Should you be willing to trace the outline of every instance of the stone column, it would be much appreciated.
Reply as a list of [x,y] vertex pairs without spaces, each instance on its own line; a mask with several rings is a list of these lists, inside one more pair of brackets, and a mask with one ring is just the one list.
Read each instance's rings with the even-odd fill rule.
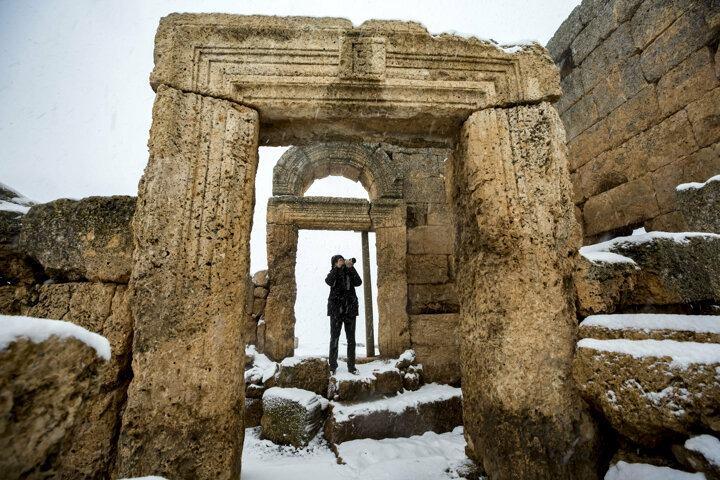
[[256,174],[259,120],[256,111],[231,102],[182,92],[162,85],[157,90],[149,143],[150,157],[140,185],[133,225],[135,247],[130,285],[132,314],[134,318],[133,371],[119,441],[117,477],[160,475],[168,478],[239,479],[243,438],[244,382],[243,378],[244,350],[242,330],[246,283],[249,267],[249,241],[254,203],[254,178]]
[[372,299],[370,264],[369,245],[369,234],[366,230],[361,232],[363,272],[363,287],[365,312],[364,310],[366,334],[366,356],[370,357],[375,355],[374,333]]
[[379,323],[378,342],[380,355],[394,358],[410,347],[410,336],[407,310],[407,283],[406,266],[407,246],[406,207],[404,202],[388,201],[376,201],[371,204],[370,214],[376,234],[376,244],[378,273],[378,305]]
[[574,218],[563,128],[556,111],[548,102],[532,106],[485,110],[474,113],[463,125],[459,146],[453,156],[450,182],[456,222],[455,254],[457,269],[456,286],[461,305],[461,359],[465,433],[470,449],[492,479],[597,479],[597,430],[576,391],[571,375],[577,322],[575,314],[571,274],[582,236]]
[[[295,271],[298,237],[298,229],[295,225],[268,223],[266,240],[267,246],[269,289],[264,315],[265,325],[265,346],[264,353],[274,360],[279,361],[294,354],[294,334],[295,322],[294,309],[297,290],[296,286]],[[269,210],[267,219],[272,219],[273,215]]]

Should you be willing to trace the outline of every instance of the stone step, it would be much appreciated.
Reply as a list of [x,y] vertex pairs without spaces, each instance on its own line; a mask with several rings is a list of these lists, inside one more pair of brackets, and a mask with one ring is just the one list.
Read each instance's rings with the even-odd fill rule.
[[413,351],[408,351],[397,359],[378,359],[356,365],[359,374],[350,374],[344,362],[340,362],[336,374],[329,376],[328,399],[344,402],[355,402],[392,395],[404,390],[416,390],[422,384],[422,366],[413,364],[415,359]]
[[351,440],[364,438],[377,439],[414,436],[429,431],[440,433],[451,431],[462,423],[462,396],[461,389],[447,385],[433,383],[425,385],[414,391],[404,391],[396,396],[359,403],[331,402],[331,410],[325,425],[325,437],[330,443],[337,444]]
[[647,339],[660,340],[672,340],[705,343],[720,343],[720,316],[710,315],[682,315],[660,314],[614,314],[610,315],[595,315],[587,317],[580,325],[579,334],[581,338],[646,340]]

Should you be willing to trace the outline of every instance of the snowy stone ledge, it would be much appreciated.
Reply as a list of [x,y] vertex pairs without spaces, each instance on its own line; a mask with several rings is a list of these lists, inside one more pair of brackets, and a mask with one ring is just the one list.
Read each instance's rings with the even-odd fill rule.
[[686,369],[695,364],[708,365],[720,364],[720,344],[709,343],[683,342],[672,340],[640,340],[612,339],[604,340],[589,338],[584,338],[577,343],[578,349],[590,349],[603,352],[610,352],[632,356],[637,359],[646,358],[659,358],[668,357],[672,359],[669,364],[670,368]]
[[598,327],[615,330],[623,329],[640,330],[648,331],[653,330],[670,330],[720,334],[720,316],[704,315],[647,314],[612,314],[608,315],[597,315],[589,316],[581,323],[581,327]]
[[666,467],[660,467],[648,464],[630,463],[620,461],[609,469],[603,480],[706,480],[705,474],[700,473],[690,473]]
[[623,263],[636,264],[634,259],[617,252],[630,247],[653,242],[660,240],[670,241],[679,244],[687,244],[692,238],[713,239],[720,239],[720,234],[701,232],[664,232],[658,231],[646,232],[642,228],[638,233],[628,236],[619,237],[603,242],[591,245],[580,247],[579,254],[594,264],[603,263]]
[[264,384],[278,372],[278,364],[270,359],[265,355],[258,352],[257,351],[254,345],[248,345],[245,351],[246,355],[252,359],[252,366],[245,371],[244,376],[246,383],[255,384]]
[[73,338],[82,342],[95,350],[98,356],[107,361],[111,359],[111,347],[107,338],[98,334],[89,331],[84,328],[70,322],[57,320],[20,316],[0,315],[0,350],[5,350],[11,343],[25,338],[35,343],[40,343],[52,337],[57,337],[62,339]]
[[692,182],[680,184],[675,187],[676,191],[683,191],[693,189],[699,189],[703,188],[712,182],[720,182],[720,175],[717,175],[710,178],[704,182]]
[[707,462],[716,467],[720,467],[720,440],[714,436],[705,434],[693,437],[689,439],[684,443],[684,447],[688,450],[701,454]]

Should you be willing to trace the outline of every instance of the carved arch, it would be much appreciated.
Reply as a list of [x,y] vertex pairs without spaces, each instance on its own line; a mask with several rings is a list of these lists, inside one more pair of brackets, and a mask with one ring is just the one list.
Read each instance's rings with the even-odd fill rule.
[[403,198],[402,178],[394,169],[390,158],[384,150],[376,146],[354,143],[321,143],[307,146],[295,146],[286,151],[279,160],[273,171],[273,196],[285,195],[302,196],[315,180],[332,175],[339,175],[354,181],[359,181],[368,192],[371,200],[382,198]]

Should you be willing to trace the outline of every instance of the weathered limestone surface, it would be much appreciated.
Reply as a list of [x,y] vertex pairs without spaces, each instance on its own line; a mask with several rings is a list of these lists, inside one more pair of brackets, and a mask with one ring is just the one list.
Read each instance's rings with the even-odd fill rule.
[[[87,432],[96,428],[91,424],[102,410],[98,402],[103,400],[101,377],[105,362],[91,347],[75,339],[60,339],[54,337],[40,343],[33,343],[27,340],[14,341],[0,354],[0,445],[3,453],[0,457],[0,470],[4,479],[30,479],[57,478],[61,479],[100,478],[107,476],[107,468],[112,462],[112,453],[107,449],[111,431],[102,432],[108,435],[107,439],[100,436],[88,437]],[[109,394],[104,400],[111,404],[116,400]],[[95,440],[101,444],[89,444],[88,440]]]
[[280,367],[277,380],[277,386],[282,387],[293,387],[314,392],[315,393],[324,396],[328,394],[328,380],[330,375],[329,366],[326,358],[318,357],[311,357],[302,359],[289,358],[280,363]]
[[462,382],[464,398],[464,424],[470,454],[496,479],[597,478],[597,431],[576,390],[571,375],[576,329],[571,276],[581,233],[574,218],[562,123],[554,108],[546,102],[535,106],[483,110],[472,115],[463,126],[460,143],[452,159],[452,197],[456,221],[455,255],[457,272],[456,285],[461,304],[460,323]]
[[133,246],[131,232],[131,222],[135,207],[135,198],[128,196],[90,197],[80,200],[62,199],[34,206],[23,218],[19,241],[20,247],[42,265],[49,276],[74,281],[83,280],[126,283],[130,275]]
[[27,293],[27,287],[42,279],[42,269],[19,247],[18,242],[23,218],[26,212],[34,203],[14,190],[0,183],[0,201],[7,202],[5,208],[0,211],[0,313],[9,314],[18,314],[21,307],[22,299]]
[[701,184],[694,187],[681,189],[676,192],[678,205],[678,209],[681,213],[690,231],[698,231],[720,233],[720,177],[711,181]]
[[269,292],[265,306],[264,315],[264,353],[272,359],[277,361],[283,358],[293,356],[294,348],[294,329],[295,323],[294,310],[297,288],[295,282],[295,270],[298,236],[298,227],[291,225],[268,223],[266,240],[269,278]]
[[449,384],[458,384],[460,380],[460,347],[459,328],[460,316],[456,314],[431,314],[427,315],[410,315],[410,332],[412,345],[417,357],[417,362],[423,366],[423,375],[426,382],[435,382]]
[[[461,122],[475,110],[486,107],[556,99],[559,94],[557,73],[547,52],[538,45],[527,46],[512,54],[488,42],[451,35],[430,35],[424,27],[414,22],[370,20],[355,28],[349,20],[336,18],[276,17],[211,14],[173,14],[162,19],[156,36],[155,67],[150,81],[154,85],[166,84],[182,90],[229,99],[256,109],[262,118],[261,143],[273,145],[297,145],[330,140],[367,141],[375,139],[399,143],[451,145]],[[295,79],[290,85],[284,80],[290,76]],[[255,54],[259,47],[264,53],[261,57]]]
[[697,0],[664,1],[650,0],[584,0],[563,23],[547,46],[560,71],[563,96],[556,104],[568,133],[572,179],[576,192],[574,201],[580,210],[585,235],[591,240],[605,233],[629,233],[630,228],[641,225],[657,230],[681,231],[685,229],[673,191],[678,183],[701,181],[720,172],[720,131],[717,120],[720,110],[720,77],[716,68],[716,45],[719,26],[717,3]]
[[[675,366],[670,355],[637,357],[631,355],[587,348],[579,344],[573,367],[573,374],[583,397],[602,413],[615,430],[639,444],[654,447],[679,435],[687,435],[698,430],[720,431],[720,420],[717,407],[720,403],[720,383],[716,375],[717,363],[694,363],[686,367]],[[697,349],[696,344],[688,343],[687,349]]]
[[133,225],[135,248],[130,284],[131,304],[135,324],[132,367],[134,376],[129,388],[119,443],[117,477],[129,477],[155,474],[169,478],[238,479],[243,438],[244,363],[243,324],[247,283],[241,280],[249,276],[249,240],[254,202],[254,178],[257,165],[258,116],[255,111],[231,102],[181,92],[161,84],[157,90],[149,142],[150,158],[140,185]]
[[579,261],[574,277],[580,317],[601,313],[610,313],[647,306],[711,304],[720,300],[720,238],[710,236],[691,236],[679,241],[669,238],[653,238],[643,242],[632,241],[634,237],[618,237],[612,241],[616,244],[608,250],[632,259],[636,265],[625,263],[593,263],[584,258]]
[[272,387],[263,394],[262,404],[263,413],[261,421],[262,431],[262,437],[268,439],[277,444],[291,445],[297,448],[305,447],[322,426],[328,404],[327,400],[312,392],[295,388],[288,388]]
[[82,404],[83,419],[75,426],[70,439],[62,445],[57,454],[63,459],[64,469],[75,478],[97,478],[108,474],[114,465],[116,454],[116,440],[120,429],[122,412],[131,375],[130,369],[133,323],[130,310],[127,286],[108,283],[94,283],[84,282],[43,285],[39,287],[37,302],[25,312],[29,316],[69,321],[107,338],[111,344],[112,358],[98,367],[96,380],[100,390],[93,395],[86,396]]

